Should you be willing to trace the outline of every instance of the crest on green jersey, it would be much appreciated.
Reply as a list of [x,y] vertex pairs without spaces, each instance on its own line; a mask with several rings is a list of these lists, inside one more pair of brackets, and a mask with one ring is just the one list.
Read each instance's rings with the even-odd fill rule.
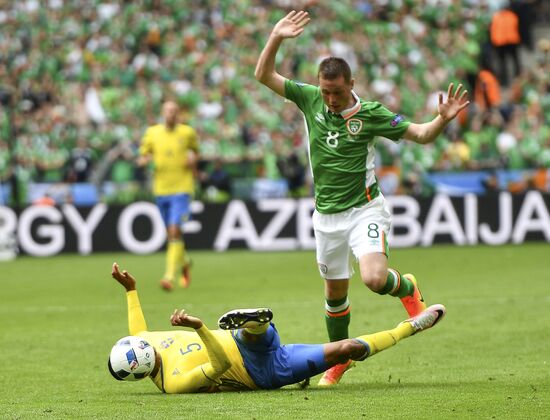
[[363,124],[361,120],[355,118],[351,118],[353,119],[349,119],[346,123],[346,126],[348,130],[352,135],[356,135],[357,134],[361,131],[362,127]]

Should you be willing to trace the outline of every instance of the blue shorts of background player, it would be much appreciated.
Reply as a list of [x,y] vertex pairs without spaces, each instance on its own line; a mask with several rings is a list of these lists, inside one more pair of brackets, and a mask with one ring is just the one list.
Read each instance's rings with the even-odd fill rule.
[[328,369],[324,354],[324,346],[320,344],[297,344],[281,345],[279,335],[273,323],[271,323],[265,332],[251,339],[249,334],[246,338],[242,329],[231,331],[243,358],[246,370],[256,385],[263,389],[273,389],[299,382],[323,372]]
[[181,193],[183,194],[165,195],[156,197],[156,203],[159,209],[162,218],[166,226],[176,225],[179,226],[184,222],[188,220],[190,216],[190,208],[191,198],[190,194]]
[[165,290],[169,291],[173,289],[176,279],[180,279],[179,283],[181,287],[189,287],[191,279],[190,269],[191,263],[186,251],[183,238],[182,227],[183,223],[189,220],[190,216],[190,210],[191,198],[190,194],[184,193],[179,194],[156,196],[156,203],[166,227],[167,238],[166,265],[165,272],[160,282],[161,287]]

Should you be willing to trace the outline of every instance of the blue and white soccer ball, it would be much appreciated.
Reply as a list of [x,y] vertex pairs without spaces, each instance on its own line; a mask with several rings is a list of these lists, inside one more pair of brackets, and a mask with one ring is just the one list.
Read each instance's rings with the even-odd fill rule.
[[155,350],[147,341],[140,337],[134,336],[128,336],[120,339],[113,347],[111,351],[108,363],[109,370],[113,377],[118,380],[133,381],[139,380],[148,376],[153,370],[155,366]]

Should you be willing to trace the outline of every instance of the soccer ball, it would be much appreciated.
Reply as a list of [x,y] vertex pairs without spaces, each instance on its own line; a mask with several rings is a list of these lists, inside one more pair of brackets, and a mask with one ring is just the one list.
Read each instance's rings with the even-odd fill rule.
[[108,362],[108,368],[113,377],[118,380],[133,381],[142,379],[150,374],[153,370],[155,366],[155,350],[148,342],[141,338],[136,336],[127,336],[119,340],[112,348]]

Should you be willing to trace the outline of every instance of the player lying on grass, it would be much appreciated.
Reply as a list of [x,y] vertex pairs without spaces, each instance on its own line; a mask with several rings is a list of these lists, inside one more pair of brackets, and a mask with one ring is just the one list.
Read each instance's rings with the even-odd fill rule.
[[[333,366],[349,359],[361,361],[396,344],[400,340],[432,327],[445,315],[444,305],[432,305],[418,315],[402,322],[393,329],[376,333],[324,344],[299,344],[281,345],[277,330],[271,322],[273,313],[267,308],[234,310],[222,315],[218,322],[220,329],[210,331],[202,320],[181,310],[175,310],[170,319],[172,326],[189,327],[195,331],[176,330],[153,332],[148,330],[139,300],[134,277],[114,263],[111,274],[126,290],[128,309],[129,334],[139,337],[138,342],[149,349],[149,344],[153,348],[143,366],[139,366],[133,350],[115,345],[109,357],[108,366],[111,373],[117,380],[136,379],[149,376],[160,390],[166,393],[184,393],[250,389],[273,389],[296,383],[321,373]],[[140,374],[136,376],[128,372],[138,367]],[[126,370],[120,368],[122,362],[133,367]]]

